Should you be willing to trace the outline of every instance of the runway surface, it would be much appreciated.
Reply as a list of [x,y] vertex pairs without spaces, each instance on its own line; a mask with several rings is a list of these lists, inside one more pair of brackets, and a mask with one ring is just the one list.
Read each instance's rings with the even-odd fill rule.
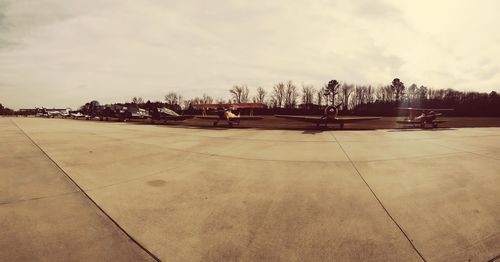
[[487,261],[500,257],[500,128],[451,128],[430,130],[306,131],[294,130],[216,129],[36,118],[0,118],[0,257],[10,261],[43,260],[89,260],[238,261]]

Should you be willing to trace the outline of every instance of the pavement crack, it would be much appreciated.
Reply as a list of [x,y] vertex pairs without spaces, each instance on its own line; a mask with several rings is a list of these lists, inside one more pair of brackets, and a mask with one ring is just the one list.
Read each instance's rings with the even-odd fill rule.
[[30,140],[32,144],[40,150],[65,176],[73,185],[77,187],[82,194],[98,209],[124,234],[133,242],[153,259],[156,261],[161,261],[160,259],[134,238],[122,227],[100,206],[72,179],[57,163],[55,160],[54,160],[38,145],[23,129],[18,126],[16,122],[11,119],[10,120],[23,134],[26,137]]
[[360,172],[355,164],[345,150],[342,145],[337,139],[333,133],[330,133],[333,138],[337,141],[339,146],[347,158],[358,175],[367,187],[377,201],[388,216],[398,228],[418,255],[424,262],[427,261],[416,247],[413,242],[408,235],[399,224],[395,219],[389,212],[382,202]]
[[4,202],[0,202],[0,205],[4,205],[17,203],[22,202],[39,200],[51,198],[73,194],[81,192],[79,191],[73,191],[71,192],[67,192],[53,195],[49,195],[36,197],[21,199],[10,201]]

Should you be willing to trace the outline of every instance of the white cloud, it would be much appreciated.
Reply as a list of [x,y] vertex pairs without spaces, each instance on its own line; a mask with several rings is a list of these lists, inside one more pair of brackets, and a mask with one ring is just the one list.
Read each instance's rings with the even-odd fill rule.
[[228,97],[227,91],[232,85],[246,83],[251,87],[262,86],[269,89],[275,83],[290,79],[298,83],[313,84],[318,87],[332,78],[351,83],[368,84],[387,84],[396,76],[408,84],[415,83],[435,87],[485,91],[498,90],[500,82],[498,71],[500,33],[494,22],[499,4],[495,1],[474,2],[470,1],[355,1],[216,1],[136,1],[114,0],[102,1],[80,0],[9,0],[0,5],[0,98],[4,104],[15,107],[48,106],[77,106],[95,98],[105,103],[127,100],[136,95],[152,100],[161,99],[166,92],[177,91],[188,97],[200,95],[204,92],[216,97]]

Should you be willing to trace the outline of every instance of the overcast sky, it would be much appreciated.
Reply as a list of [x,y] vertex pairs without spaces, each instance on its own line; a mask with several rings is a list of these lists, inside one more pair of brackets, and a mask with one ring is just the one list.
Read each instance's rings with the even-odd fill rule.
[[498,24],[500,1],[488,0],[461,1],[369,0],[294,1],[290,0],[260,1],[242,1],[94,0],[0,0],[0,103],[13,108],[34,107],[77,107],[95,98],[102,103],[121,102],[137,95],[152,100],[161,100],[168,91],[176,91],[188,98],[206,93],[214,97],[229,97],[228,89],[235,84],[247,84],[253,92],[258,85],[270,90],[277,82],[292,80],[298,85],[309,84],[319,87],[333,78],[345,83],[381,85],[390,83],[397,76],[408,86],[412,83],[438,88],[485,91],[500,91],[500,28]]

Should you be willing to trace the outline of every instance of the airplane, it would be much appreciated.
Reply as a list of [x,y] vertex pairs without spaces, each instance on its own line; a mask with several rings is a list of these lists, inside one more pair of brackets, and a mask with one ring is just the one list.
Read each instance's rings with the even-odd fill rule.
[[63,109],[54,111],[48,111],[49,117],[53,117],[57,116],[63,118],[71,117],[70,116],[70,108],[65,108],[67,109]]
[[126,106],[125,110],[127,110],[129,116],[128,119],[147,119],[151,117],[148,112],[148,111],[142,108],[136,107],[128,107],[128,110]]
[[65,119],[66,118],[72,117],[71,116],[71,114],[69,109],[67,110],[66,110],[62,112],[61,113],[61,117]]
[[[200,104],[192,105],[193,108],[199,109],[203,109],[203,116],[198,116],[195,118],[206,120],[213,120],[213,126],[218,126],[219,121],[226,121],[231,128],[235,124],[239,125],[241,121],[261,120],[264,118],[260,117],[253,116],[253,109],[258,108],[264,108],[265,106],[264,104],[256,103],[241,103],[237,104]],[[246,109],[244,108],[250,109],[250,116],[241,116],[240,114],[236,115],[232,110],[239,109]],[[207,116],[205,111],[210,109],[216,109],[217,116]]]
[[48,114],[46,109],[44,108],[36,108],[35,111],[36,112],[35,115],[37,117],[48,117]]
[[69,114],[69,118],[70,117],[74,119],[85,118],[86,120],[90,119],[90,116],[89,115],[83,114],[80,112],[70,112]]
[[57,116],[62,116],[62,113],[60,111],[54,110],[47,110],[47,116],[45,117],[51,118],[55,118]]
[[[407,111],[409,112],[409,116],[405,119],[396,121],[397,123],[405,125],[411,125],[415,127],[419,126],[421,128],[425,128],[426,124],[430,124],[434,128],[438,127],[438,123],[439,124],[447,122],[447,120],[437,120],[437,117],[444,115],[441,113],[436,113],[439,111],[453,111],[454,109],[447,108],[441,109],[437,109],[415,108],[403,108],[399,107],[398,110]],[[421,112],[421,114],[417,116],[416,115],[417,112]]]
[[170,109],[165,107],[160,107],[150,110],[151,120],[152,124],[153,123],[157,120],[162,120],[166,123],[168,121],[183,121],[185,120],[194,118],[194,116],[192,115],[180,115],[173,110]]
[[320,127],[323,123],[326,128],[328,124],[338,124],[342,130],[344,128],[344,124],[362,121],[377,120],[382,118],[380,117],[338,117],[339,107],[343,104],[338,104],[340,105],[334,106],[330,105],[325,108],[323,116],[320,117],[316,116],[302,116],[280,115],[275,115],[275,117],[281,118],[288,119],[316,124],[316,127]]
[[36,108],[35,111],[37,112],[35,116],[39,117],[54,118],[57,116],[62,116],[64,110],[52,109],[41,108]]
[[126,122],[132,119],[148,119],[151,117],[147,110],[140,108],[136,105],[130,104],[131,105],[116,104],[111,105],[103,106],[98,106],[92,107],[91,111],[93,116],[98,117],[100,121],[105,120],[116,119],[123,122]]

